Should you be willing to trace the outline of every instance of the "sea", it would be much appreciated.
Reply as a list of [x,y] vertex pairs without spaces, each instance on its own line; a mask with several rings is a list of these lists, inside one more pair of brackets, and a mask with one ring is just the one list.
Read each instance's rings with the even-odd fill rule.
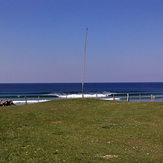
[[[82,95],[81,90],[82,86],[81,83],[11,83],[1,83],[0,86],[0,100],[11,100],[16,104],[18,105],[28,103],[35,103],[48,101],[55,100],[63,99],[78,98],[82,98]],[[85,83],[84,88],[84,98],[96,98],[104,100],[131,101],[145,101],[149,102],[150,101],[154,102],[163,101],[163,82],[141,83],[137,83],[131,82],[133,83]]]

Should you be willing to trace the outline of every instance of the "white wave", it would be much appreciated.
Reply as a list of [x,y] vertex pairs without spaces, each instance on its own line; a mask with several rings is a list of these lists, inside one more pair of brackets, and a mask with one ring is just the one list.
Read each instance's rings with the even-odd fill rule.
[[110,100],[111,101],[116,100],[120,100],[120,98],[101,98],[101,100]]
[[[50,100],[27,100],[27,104],[32,104],[42,102],[46,102]],[[25,99],[24,101],[22,100],[20,101],[14,101],[12,102],[16,105],[26,104],[26,103]]]
[[[100,93],[102,94],[96,93],[98,94],[84,94],[84,98],[98,98],[107,97],[112,94],[104,94]],[[82,94],[65,94],[63,95],[56,95],[60,98],[82,98]]]

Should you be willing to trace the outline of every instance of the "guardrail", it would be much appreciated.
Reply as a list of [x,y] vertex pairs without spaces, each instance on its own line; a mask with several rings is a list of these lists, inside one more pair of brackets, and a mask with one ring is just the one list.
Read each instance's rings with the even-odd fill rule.
[[158,95],[158,97],[154,94],[136,94],[130,93],[132,94],[128,93],[124,93],[120,94],[122,93],[116,93],[118,94],[113,94],[108,97],[112,97],[113,101],[118,101],[115,99],[120,99],[120,101],[128,101],[126,102],[133,101],[147,101],[145,100],[150,101],[154,101],[158,99],[162,99],[163,102],[163,95],[159,97]]

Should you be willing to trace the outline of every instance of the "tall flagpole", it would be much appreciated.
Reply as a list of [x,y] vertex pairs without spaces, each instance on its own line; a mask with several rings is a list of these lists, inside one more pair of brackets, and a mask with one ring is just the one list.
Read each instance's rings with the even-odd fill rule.
[[82,79],[82,98],[84,98],[84,83],[85,75],[86,61],[86,56],[87,44],[88,30],[88,28],[86,28],[85,40],[84,51],[84,57],[83,66]]

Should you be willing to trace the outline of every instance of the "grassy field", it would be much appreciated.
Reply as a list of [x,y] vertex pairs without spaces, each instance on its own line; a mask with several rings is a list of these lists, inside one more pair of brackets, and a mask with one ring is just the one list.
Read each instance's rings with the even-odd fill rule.
[[150,163],[163,163],[163,103],[123,102],[103,101],[91,99],[76,99],[72,100],[60,100],[43,103],[20,106],[0,107],[0,163],[21,163],[25,162],[34,163],[55,163],[53,162],[84,163],[112,162],[123,163],[141,163],[145,162]]

